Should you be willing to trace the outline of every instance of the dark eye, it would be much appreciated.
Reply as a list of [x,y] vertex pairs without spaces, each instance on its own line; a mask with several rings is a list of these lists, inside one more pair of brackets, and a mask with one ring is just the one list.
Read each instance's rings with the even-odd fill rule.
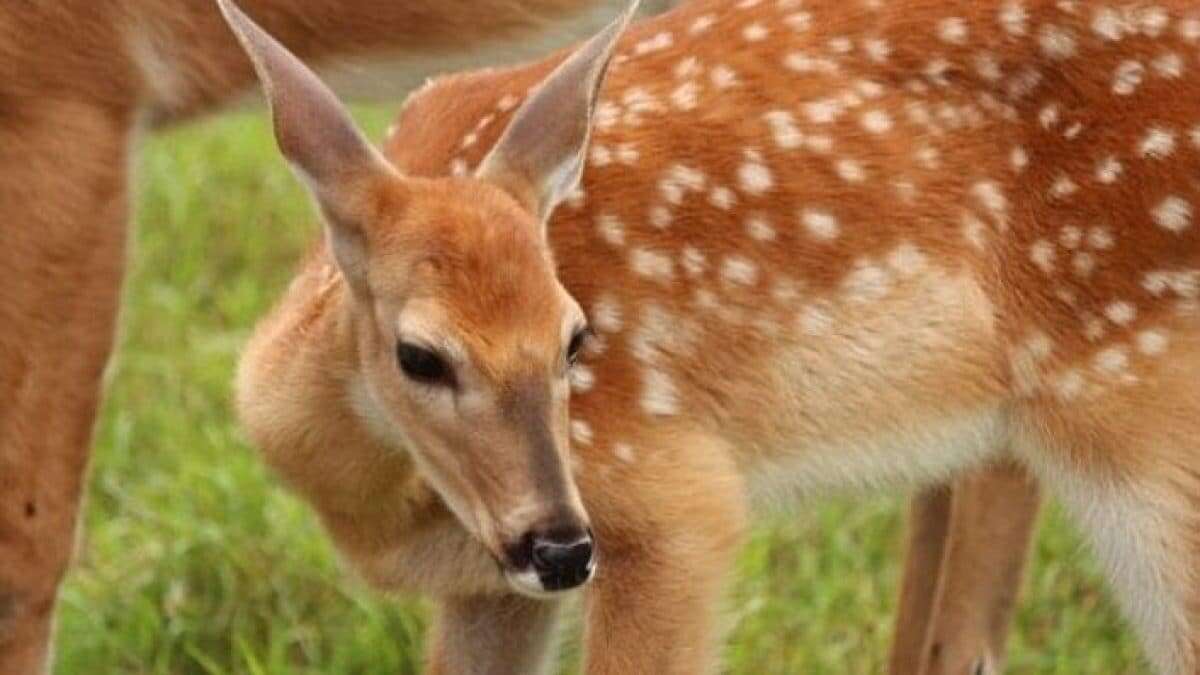
[[416,381],[429,384],[449,382],[451,373],[445,361],[434,352],[424,348],[405,343],[399,343],[397,350],[399,363],[402,370],[408,377]]
[[591,330],[587,327],[576,332],[569,343],[566,356],[568,365],[574,365],[578,360],[580,352],[587,339],[591,334]]

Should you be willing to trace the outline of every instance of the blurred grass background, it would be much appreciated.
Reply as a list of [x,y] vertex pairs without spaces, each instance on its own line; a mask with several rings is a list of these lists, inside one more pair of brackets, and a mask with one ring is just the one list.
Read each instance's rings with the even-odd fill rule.
[[[316,229],[307,199],[277,155],[261,112],[253,110],[206,121],[152,138],[140,152],[136,243],[132,250],[121,342],[97,439],[81,554],[61,596],[57,674],[405,674],[419,672],[426,606],[416,598],[381,598],[344,574],[310,512],[266,473],[235,428],[230,405],[230,380],[240,346],[284,285]],[[746,549],[731,597],[727,672],[742,674],[872,674],[885,668],[902,553],[903,494],[803,503],[790,515],[767,519]],[[1087,553],[1053,506],[1045,517],[1011,646],[1008,673],[1145,673],[1135,643],[1117,617]],[[395,107],[357,109],[359,118],[377,139]],[[578,648],[568,645],[563,669],[571,671]]]

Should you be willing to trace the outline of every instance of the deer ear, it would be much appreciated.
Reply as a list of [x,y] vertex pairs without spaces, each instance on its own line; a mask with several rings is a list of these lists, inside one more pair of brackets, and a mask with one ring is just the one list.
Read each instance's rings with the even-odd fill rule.
[[332,252],[344,276],[355,290],[365,290],[368,233],[365,228],[373,209],[373,196],[382,180],[396,181],[397,175],[387,162],[363,136],[332,91],[288,50],[260,27],[229,0],[216,0],[220,10],[252,62],[260,80],[271,112],[276,140],[282,153],[306,184],[321,210]]
[[619,38],[636,10],[640,0],[633,0],[625,12],[558,66],[515,113],[511,122],[495,146],[480,164],[475,177],[496,184],[510,192],[526,205],[544,225],[554,209],[579,184],[584,164],[598,92]]

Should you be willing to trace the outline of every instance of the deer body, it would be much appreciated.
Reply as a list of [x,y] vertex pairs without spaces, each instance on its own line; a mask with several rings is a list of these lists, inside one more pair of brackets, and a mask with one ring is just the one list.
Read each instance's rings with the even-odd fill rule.
[[[702,672],[713,666],[714,607],[752,503],[797,490],[896,481],[930,482],[1001,457],[1026,464],[1072,510],[1091,539],[1125,610],[1159,673],[1195,673],[1200,601],[1190,582],[1197,559],[1194,501],[1200,446],[1196,295],[1200,266],[1194,226],[1197,68],[1200,22],[1185,2],[1121,7],[1070,2],[899,3],[772,0],[697,0],[625,34],[593,109],[583,182],[555,209],[544,243],[558,281],[587,317],[594,335],[570,373],[569,466],[598,545],[598,573],[587,593],[588,673]],[[453,487],[427,488],[420,450],[407,454],[382,394],[360,382],[367,321],[336,260],[324,249],[315,254],[248,350],[239,381],[242,417],[273,465],[314,503],[350,560],[381,586],[410,584],[448,594],[434,670],[479,627],[453,611],[462,596],[504,592],[501,575],[491,572],[474,523],[459,512]],[[546,113],[540,82],[561,82],[563,53],[539,64],[442,78],[411,97],[385,147],[387,159],[407,180],[446,183],[445,203],[487,204],[489,179],[519,197],[531,192],[507,174],[495,180],[486,156],[513,145],[512,120]],[[485,311],[506,316],[513,332],[542,305],[541,286],[530,277],[528,289]],[[461,225],[449,251],[489,251],[499,266],[517,251],[489,249],[490,226]],[[405,224],[397,230],[441,242],[443,224]],[[480,279],[509,278],[480,263]],[[530,634],[546,626],[540,615],[528,623]]]

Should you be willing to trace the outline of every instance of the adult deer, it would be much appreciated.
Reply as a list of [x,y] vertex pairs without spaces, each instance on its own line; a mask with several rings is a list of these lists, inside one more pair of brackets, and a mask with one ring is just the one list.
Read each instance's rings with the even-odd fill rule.
[[[211,3],[162,0],[69,1],[65,2],[0,2],[0,267],[6,278],[0,293],[0,672],[26,674],[44,670],[57,588],[72,553],[94,415],[100,398],[101,378],[111,347],[126,245],[130,152],[142,130],[190,118],[238,97],[253,83],[252,68]],[[377,96],[380,83],[391,83],[395,91],[447,64],[491,63],[500,57],[534,53],[600,26],[612,16],[611,2],[592,0],[247,0],[246,7],[306,58],[337,68],[350,86],[364,81],[361,59],[392,64],[387,78],[370,79]]]
[[[929,482],[996,460],[1016,460],[1061,498],[1088,535],[1151,662],[1162,673],[1197,672],[1196,536],[1197,311],[1200,281],[1191,177],[1200,136],[1189,104],[1200,23],[1187,2],[1124,6],[1043,1],[849,3],[787,0],[696,1],[618,37],[621,21],[578,50],[522,68],[461,75],[436,82],[410,100],[383,155],[362,140],[331,95],[289,54],[234,10],[227,10],[265,79],[282,150],[307,179],[326,218],[327,237],[248,348],[238,384],[242,419],[275,468],[313,503],[349,560],[379,586],[416,586],[444,597],[433,670],[531,670],[543,657],[554,604],[528,599],[595,580],[587,591],[588,672],[702,672],[713,665],[714,607],[752,503],[818,488],[892,481]],[[1021,514],[1033,513],[1037,498],[1020,484]]]

